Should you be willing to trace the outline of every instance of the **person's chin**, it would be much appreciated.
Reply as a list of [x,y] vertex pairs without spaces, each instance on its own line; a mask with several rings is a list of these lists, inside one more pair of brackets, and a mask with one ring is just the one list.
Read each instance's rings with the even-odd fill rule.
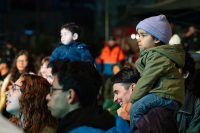
[[140,50],[142,47],[142,45],[139,45]]
[[69,42],[61,42],[65,45],[69,45],[71,43]]

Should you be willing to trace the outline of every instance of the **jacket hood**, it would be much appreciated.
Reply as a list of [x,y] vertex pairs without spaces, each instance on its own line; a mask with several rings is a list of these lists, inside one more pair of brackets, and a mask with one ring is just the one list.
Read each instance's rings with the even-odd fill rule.
[[181,44],[170,45],[166,44],[167,45],[158,46],[151,48],[147,49],[141,48],[140,51],[140,55],[138,56],[142,57],[145,54],[150,51],[157,52],[165,56],[170,59],[179,66],[181,67],[184,66],[185,60],[185,53]]
[[58,127],[57,132],[59,133],[63,133],[68,132],[74,129],[82,126],[86,126],[96,128],[102,129],[102,130],[106,131],[113,127],[116,123],[115,124],[115,119],[107,110],[103,110],[102,106],[94,106],[90,107],[86,107],[77,109],[67,114],[61,121]]

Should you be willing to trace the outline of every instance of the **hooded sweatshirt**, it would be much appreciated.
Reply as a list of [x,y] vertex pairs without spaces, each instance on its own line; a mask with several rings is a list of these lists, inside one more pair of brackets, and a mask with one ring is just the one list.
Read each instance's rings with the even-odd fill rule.
[[136,61],[135,66],[141,75],[141,77],[138,81],[132,93],[130,98],[130,102],[134,104],[135,102],[144,96],[149,93],[152,93],[156,95],[161,97],[175,100],[183,104],[185,92],[184,83],[182,76],[179,72],[176,66],[180,67],[184,66],[185,54],[184,52],[181,44],[176,44],[178,45],[164,45],[151,48],[147,49],[141,48],[140,51],[139,59]]

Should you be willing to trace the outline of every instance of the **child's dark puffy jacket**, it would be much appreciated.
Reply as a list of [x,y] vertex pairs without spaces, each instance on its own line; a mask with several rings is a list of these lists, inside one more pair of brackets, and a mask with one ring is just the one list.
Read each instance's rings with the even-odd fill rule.
[[91,62],[93,64],[94,64],[94,60],[90,53],[89,48],[86,44],[79,42],[74,42],[68,45],[62,45],[60,46],[55,49],[50,57],[49,63],[50,62],[54,60],[61,59],[70,59],[70,61],[81,60]]

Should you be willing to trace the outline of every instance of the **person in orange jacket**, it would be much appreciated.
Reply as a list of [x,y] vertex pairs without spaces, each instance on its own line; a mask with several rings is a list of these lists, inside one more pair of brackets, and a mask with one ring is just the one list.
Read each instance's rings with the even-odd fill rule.
[[107,43],[108,45],[104,47],[100,56],[100,58],[103,62],[103,74],[108,76],[112,76],[113,75],[112,68],[113,64],[117,64],[116,63],[121,61],[125,59],[124,53],[122,49],[121,50],[120,46],[117,45],[115,39],[111,37],[110,38]]

